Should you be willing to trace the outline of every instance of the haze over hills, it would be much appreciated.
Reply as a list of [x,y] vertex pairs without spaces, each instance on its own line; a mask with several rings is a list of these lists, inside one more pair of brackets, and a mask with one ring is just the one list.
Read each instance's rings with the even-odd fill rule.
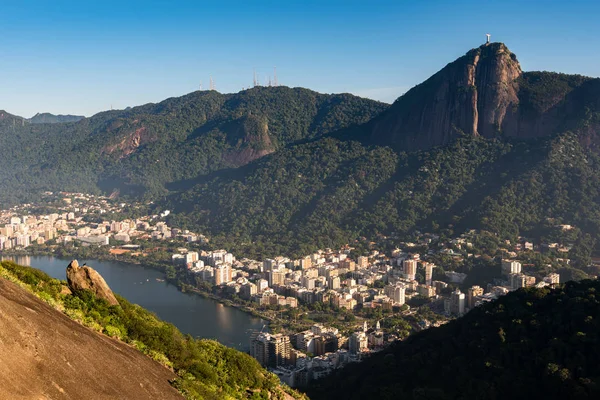
[[348,95],[323,95],[302,88],[258,87],[228,96],[209,90],[121,111],[108,111],[72,124],[18,125],[8,113],[0,115],[0,144],[7,155],[0,163],[3,200],[17,201],[45,189],[111,193],[158,200],[157,208],[173,208],[172,223],[209,234],[220,245],[261,257],[280,254],[301,255],[320,247],[333,247],[364,236],[395,233],[403,236],[415,229],[487,229],[509,239],[521,234],[536,238],[549,237],[556,223],[570,223],[580,228],[575,240],[584,264],[595,244],[588,235],[600,234],[600,160],[595,150],[600,124],[600,79],[549,72],[523,72],[515,55],[502,43],[493,43],[471,50],[398,99],[392,106]]

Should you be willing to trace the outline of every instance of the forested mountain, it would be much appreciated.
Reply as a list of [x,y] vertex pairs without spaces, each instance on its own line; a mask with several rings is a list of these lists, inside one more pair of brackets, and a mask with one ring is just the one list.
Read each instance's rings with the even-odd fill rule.
[[465,316],[438,328],[432,328],[411,336],[403,342],[399,342],[361,362],[337,371],[331,376],[314,383],[309,390],[309,397],[314,400],[334,398],[355,399],[371,398],[384,399],[508,399],[557,398],[594,399],[600,397],[600,367],[597,361],[600,356],[599,326],[600,312],[600,281],[586,280],[579,282],[569,282],[556,289],[521,289],[474,309]]
[[572,224],[582,228],[576,243],[585,244],[581,261],[588,260],[595,241],[590,237],[600,234],[600,191],[600,160],[596,151],[600,129],[600,79],[546,72],[522,73],[516,57],[503,44],[494,43],[471,51],[401,97],[388,109],[366,124],[334,133],[316,141],[291,145],[276,153],[236,170],[217,172],[194,182],[196,186],[172,196],[161,205],[174,209],[173,220],[176,224],[205,231],[227,246],[254,255],[304,254],[317,248],[337,246],[361,236],[396,233],[401,236],[416,229],[461,231],[472,227],[488,230],[508,240],[524,234],[538,240],[549,237],[552,227],[559,223]]
[[32,124],[22,118],[0,111],[0,146],[4,154],[0,162],[0,186],[3,201],[17,201],[29,198],[43,190],[75,190],[93,192],[120,190],[122,194],[150,197],[165,194],[164,184],[194,178],[224,168],[235,168],[298,141],[312,139],[345,127],[366,122],[386,108],[385,104],[347,94],[323,95],[306,89],[282,87],[258,87],[235,94],[221,94],[214,91],[194,92],[182,97],[169,99],[157,104],[149,104],[124,110],[107,111],[74,123],[48,124]]
[[[567,223],[582,227],[581,240],[587,240],[585,234],[600,235],[600,157],[581,145],[575,134],[564,135],[527,142],[465,137],[453,141],[450,145],[426,152],[396,153],[390,147],[364,146],[357,142],[329,138],[288,148],[240,169],[218,174],[197,185],[191,190],[170,199],[165,206],[175,210],[172,221],[177,225],[198,228],[213,235],[216,241],[247,254],[272,255],[282,252],[300,256],[317,248],[331,247],[352,241],[359,236],[374,237],[379,233],[404,235],[416,229],[431,231],[449,228],[458,233],[471,228],[486,229],[512,241],[520,234],[537,238],[548,237],[556,224]],[[586,241],[588,256],[593,245]]]
[[396,233],[400,237],[416,229],[453,232],[471,228],[485,229],[510,240],[522,234],[537,240],[550,237],[553,226],[560,223],[578,226],[574,263],[585,263],[595,245],[594,237],[600,233],[600,172],[598,150],[600,126],[600,79],[546,72],[522,72],[516,56],[501,42],[475,48],[399,98],[392,106],[348,95],[323,95],[304,89],[281,87],[259,87],[229,95],[205,91],[121,111],[107,111],[75,123],[32,124],[0,111],[0,147],[6,156],[0,159],[0,187],[4,201],[28,199],[42,190],[63,190],[112,193],[156,200],[156,208],[173,210],[171,223],[211,235],[215,244],[262,258],[279,254],[300,255],[318,248],[341,245],[361,236]]

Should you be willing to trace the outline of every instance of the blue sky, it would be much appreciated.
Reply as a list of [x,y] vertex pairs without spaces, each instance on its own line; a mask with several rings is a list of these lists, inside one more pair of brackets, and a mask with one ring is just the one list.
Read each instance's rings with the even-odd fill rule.
[[138,105],[188,93],[198,89],[200,82],[207,88],[211,74],[219,91],[230,93],[251,85],[254,67],[263,83],[276,65],[280,84],[305,87],[322,92],[349,92],[389,102],[470,49],[483,43],[487,32],[492,33],[492,41],[502,41],[517,55],[524,70],[549,70],[600,77],[600,26],[597,22],[600,9],[600,1],[485,1],[456,0],[452,1],[309,0],[261,1],[72,1],[20,0],[0,2],[0,109],[27,117],[39,112],[91,115],[102,110]]

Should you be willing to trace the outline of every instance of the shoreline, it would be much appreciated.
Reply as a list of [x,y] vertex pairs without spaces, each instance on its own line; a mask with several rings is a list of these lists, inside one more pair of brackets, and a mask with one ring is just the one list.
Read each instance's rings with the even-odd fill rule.
[[[182,293],[191,293],[199,296],[203,298],[212,300],[225,306],[237,309],[255,318],[258,318],[266,322],[267,328],[271,323],[275,322],[273,318],[259,313],[246,305],[239,304],[229,299],[210,292],[204,291],[190,285],[183,283],[180,285],[173,281],[167,278],[163,268],[158,265],[146,264],[138,260],[124,260],[112,255],[103,255],[95,256],[84,259],[92,261],[111,261],[139,267],[152,269],[158,271],[163,275],[165,282],[174,286]],[[75,259],[78,256],[60,256],[50,252],[9,252],[7,255],[6,252],[0,251],[0,258],[7,257],[52,257],[61,260]]]

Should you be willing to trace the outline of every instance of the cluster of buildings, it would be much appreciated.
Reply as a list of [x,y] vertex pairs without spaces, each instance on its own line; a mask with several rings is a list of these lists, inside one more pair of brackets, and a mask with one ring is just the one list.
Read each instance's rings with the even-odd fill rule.
[[454,290],[448,298],[444,299],[444,310],[446,314],[451,315],[460,316],[472,309],[480,305],[493,300],[511,291],[521,288],[534,286],[540,288],[547,286],[553,286],[560,283],[560,275],[557,273],[551,273],[544,277],[539,281],[533,276],[522,273],[522,265],[519,261],[502,259],[501,264],[502,277],[495,279],[494,282],[487,285],[487,290],[477,285],[470,287],[465,294],[458,289]]
[[[418,254],[409,254],[398,251],[390,259],[375,251],[369,256],[361,256],[355,261],[348,258],[349,248],[344,248],[337,251],[327,249],[297,260],[281,257],[259,261],[247,259],[239,260],[225,250],[206,251],[199,252],[182,249],[172,256],[173,265],[186,269],[200,279],[215,285],[221,285],[226,292],[246,300],[251,300],[261,305],[278,305],[296,307],[299,302],[306,304],[326,303],[336,308],[354,310],[357,306],[390,310],[403,306],[407,300],[415,296],[434,298],[440,283],[432,280],[434,264],[420,260]],[[416,281],[416,273],[422,270],[425,279],[422,285]],[[376,288],[373,284],[379,281],[388,282],[385,286]]]
[[293,335],[275,334],[260,332],[251,337],[250,354],[259,361],[262,366],[266,367],[279,376],[282,381],[292,387],[301,387],[306,386],[313,380],[318,379],[349,363],[360,361],[363,356],[374,349],[379,351],[384,345],[384,335],[378,321],[375,327],[369,329],[365,322],[362,330],[355,332],[349,337],[344,337],[334,328],[329,328],[319,324],[315,324],[308,330]]
[[[56,244],[64,244],[70,242],[78,242],[84,246],[90,245],[109,246],[111,238],[123,244],[130,242],[132,238],[160,240],[179,237],[189,242],[207,242],[206,236],[169,227],[165,222],[160,220],[160,215],[145,216],[137,219],[127,219],[119,221],[111,220],[102,220],[101,216],[121,212],[127,205],[123,203],[118,204],[111,202],[107,197],[89,195],[78,193],[61,193],[59,205],[55,206],[56,212],[42,215],[33,215],[28,210],[31,205],[27,204],[0,212],[0,221],[4,222],[0,230],[0,251],[14,249],[25,249],[33,244],[42,245],[50,241]],[[97,216],[92,223],[84,217],[91,215]]]
[[[540,287],[559,283],[559,274],[552,273],[542,278],[526,274],[518,258],[521,251],[554,251],[561,263],[568,264],[566,256],[570,247],[559,243],[542,243],[536,248],[533,243],[524,239],[515,244],[506,241],[498,250],[501,274],[488,285],[465,288],[464,284],[467,274],[451,271],[437,274],[433,260],[452,260],[457,266],[467,258],[479,257],[473,243],[476,232],[471,231],[454,238],[442,240],[435,234],[418,234],[414,242],[403,242],[389,255],[373,250],[354,259],[350,257],[352,248],[347,245],[337,250],[325,249],[298,259],[283,257],[268,258],[261,261],[246,258],[238,259],[226,250],[201,251],[192,249],[195,243],[208,243],[203,235],[170,227],[162,220],[169,212],[132,219],[104,220],[101,216],[118,214],[128,205],[115,203],[104,197],[60,192],[55,212],[42,215],[32,215],[29,204],[0,212],[0,250],[26,248],[34,243],[43,244],[50,241],[58,245],[74,241],[84,245],[109,245],[113,240],[125,245],[134,238],[145,240],[168,240],[176,238],[191,245],[173,252],[171,262],[176,269],[185,270],[197,279],[219,287],[224,295],[249,301],[259,306],[297,307],[301,304],[327,303],[335,309],[377,309],[410,313],[408,305],[425,303],[434,311],[449,316],[459,316],[478,306],[516,289],[533,286]],[[366,325],[344,338],[337,329],[316,325],[305,331],[288,335],[259,332],[251,337],[251,354],[263,365],[269,368],[292,387],[302,386],[350,362],[359,361],[364,355],[377,350],[397,339],[393,332],[384,333],[378,323],[369,329]],[[572,230],[572,226],[560,225],[562,231]],[[122,251],[124,246],[109,251]]]

